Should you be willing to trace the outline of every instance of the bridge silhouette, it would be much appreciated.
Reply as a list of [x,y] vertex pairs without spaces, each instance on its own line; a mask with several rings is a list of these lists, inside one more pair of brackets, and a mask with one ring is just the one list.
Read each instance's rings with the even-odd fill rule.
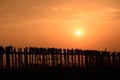
[[120,67],[120,52],[112,52],[108,51],[90,50],[74,49],[70,49],[54,48],[55,47],[51,48],[34,47],[16,48],[15,47],[10,45],[11,46],[5,46],[7,47],[0,46],[0,67],[1,73],[4,69],[5,71],[10,70],[27,70],[32,72],[37,71],[52,69],[53,70],[63,70],[61,69],[81,71],[85,69],[88,70],[96,70],[115,69],[119,69]]

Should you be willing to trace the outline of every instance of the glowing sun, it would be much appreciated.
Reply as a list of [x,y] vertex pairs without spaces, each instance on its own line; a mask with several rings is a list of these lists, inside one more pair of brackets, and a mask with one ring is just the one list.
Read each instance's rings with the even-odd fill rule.
[[77,36],[81,35],[81,31],[77,30],[79,31],[76,31],[76,35],[79,35]]

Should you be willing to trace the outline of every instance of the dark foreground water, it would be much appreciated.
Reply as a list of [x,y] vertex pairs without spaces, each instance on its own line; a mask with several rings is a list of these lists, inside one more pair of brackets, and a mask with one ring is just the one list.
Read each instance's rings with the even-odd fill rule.
[[9,70],[7,69],[8,70],[4,69],[0,70],[0,80],[24,80],[22,79],[27,80],[108,80],[110,79],[115,80],[119,80],[120,78],[120,69],[118,68],[101,68],[97,69],[93,68],[94,69],[86,68],[82,69],[76,68],[66,68],[54,67],[51,67],[47,68],[41,68],[38,70],[37,68],[36,70],[34,69],[35,70],[29,69],[18,69],[20,70],[10,69]]

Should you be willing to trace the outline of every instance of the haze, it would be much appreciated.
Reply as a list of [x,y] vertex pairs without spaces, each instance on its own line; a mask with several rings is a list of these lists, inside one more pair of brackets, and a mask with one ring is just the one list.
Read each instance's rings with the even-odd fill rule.
[[[3,46],[9,45],[13,45],[17,47],[33,46],[46,47],[68,48],[94,49],[103,50],[106,48],[111,51],[120,51],[120,22],[120,0],[0,0],[0,45],[5,45]],[[81,30],[81,35],[76,35],[74,31]]]

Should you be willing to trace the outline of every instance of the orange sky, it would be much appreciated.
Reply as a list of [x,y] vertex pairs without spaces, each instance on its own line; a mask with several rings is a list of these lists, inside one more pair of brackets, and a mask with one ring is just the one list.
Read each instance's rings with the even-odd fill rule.
[[[115,51],[120,51],[120,22],[120,8],[119,3],[120,5],[120,0],[0,0],[0,45],[4,45],[5,46],[10,44],[19,47],[31,46],[48,47],[70,48],[95,49],[104,50],[104,48],[108,48],[107,49],[112,51],[117,50]],[[82,34],[80,36],[76,36],[75,31],[80,30]]]

